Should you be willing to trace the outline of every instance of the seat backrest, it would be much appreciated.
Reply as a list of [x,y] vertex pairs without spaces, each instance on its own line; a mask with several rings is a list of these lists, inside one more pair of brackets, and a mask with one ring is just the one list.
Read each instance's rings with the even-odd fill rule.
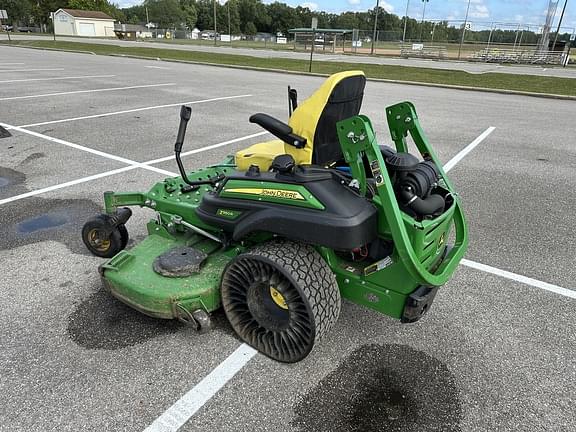
[[285,145],[286,153],[292,154],[297,160],[321,165],[325,165],[342,159],[342,153],[337,134],[336,122],[358,115],[361,107],[366,79],[363,71],[347,71],[334,74],[329,77],[313,95],[301,103],[291,116],[289,123],[295,134],[306,138],[307,143],[304,149],[297,149],[289,145]]

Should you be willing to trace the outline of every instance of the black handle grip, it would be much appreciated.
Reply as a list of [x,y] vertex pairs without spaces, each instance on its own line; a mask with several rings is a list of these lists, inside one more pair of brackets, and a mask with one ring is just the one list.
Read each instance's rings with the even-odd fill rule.
[[191,117],[191,107],[183,105],[180,112],[180,121],[179,128],[175,145],[175,152],[181,152],[186,132],[187,124]]

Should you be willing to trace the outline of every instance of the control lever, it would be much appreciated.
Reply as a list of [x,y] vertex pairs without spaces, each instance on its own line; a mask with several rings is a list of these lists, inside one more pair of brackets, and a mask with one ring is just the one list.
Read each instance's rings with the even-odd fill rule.
[[225,178],[224,174],[210,179],[199,181],[192,181],[188,178],[181,159],[181,153],[186,133],[187,125],[191,117],[191,107],[182,105],[180,113],[180,121],[179,128],[174,149],[175,153],[175,157],[182,179],[188,186],[183,186],[180,190],[184,193],[191,192],[197,190],[200,186],[209,184],[214,186]]

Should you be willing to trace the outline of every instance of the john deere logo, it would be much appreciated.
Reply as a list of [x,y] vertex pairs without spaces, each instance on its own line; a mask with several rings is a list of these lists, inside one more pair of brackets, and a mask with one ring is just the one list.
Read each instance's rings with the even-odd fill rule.
[[292,191],[284,190],[267,189],[263,189],[261,195],[273,197],[280,198],[295,200],[300,200],[304,199],[300,193]]
[[269,197],[286,199],[291,200],[303,200],[305,199],[299,192],[295,191],[275,189],[248,188],[247,188],[234,188],[230,189],[225,189],[224,192],[229,193],[233,193],[253,195],[257,195]]

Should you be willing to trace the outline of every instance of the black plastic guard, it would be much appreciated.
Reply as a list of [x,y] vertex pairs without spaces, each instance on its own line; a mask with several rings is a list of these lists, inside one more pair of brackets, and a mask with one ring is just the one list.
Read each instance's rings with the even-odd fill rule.
[[401,319],[401,323],[412,323],[418,321],[430,308],[432,304],[439,287],[420,286],[411,294],[407,298],[403,313]]

